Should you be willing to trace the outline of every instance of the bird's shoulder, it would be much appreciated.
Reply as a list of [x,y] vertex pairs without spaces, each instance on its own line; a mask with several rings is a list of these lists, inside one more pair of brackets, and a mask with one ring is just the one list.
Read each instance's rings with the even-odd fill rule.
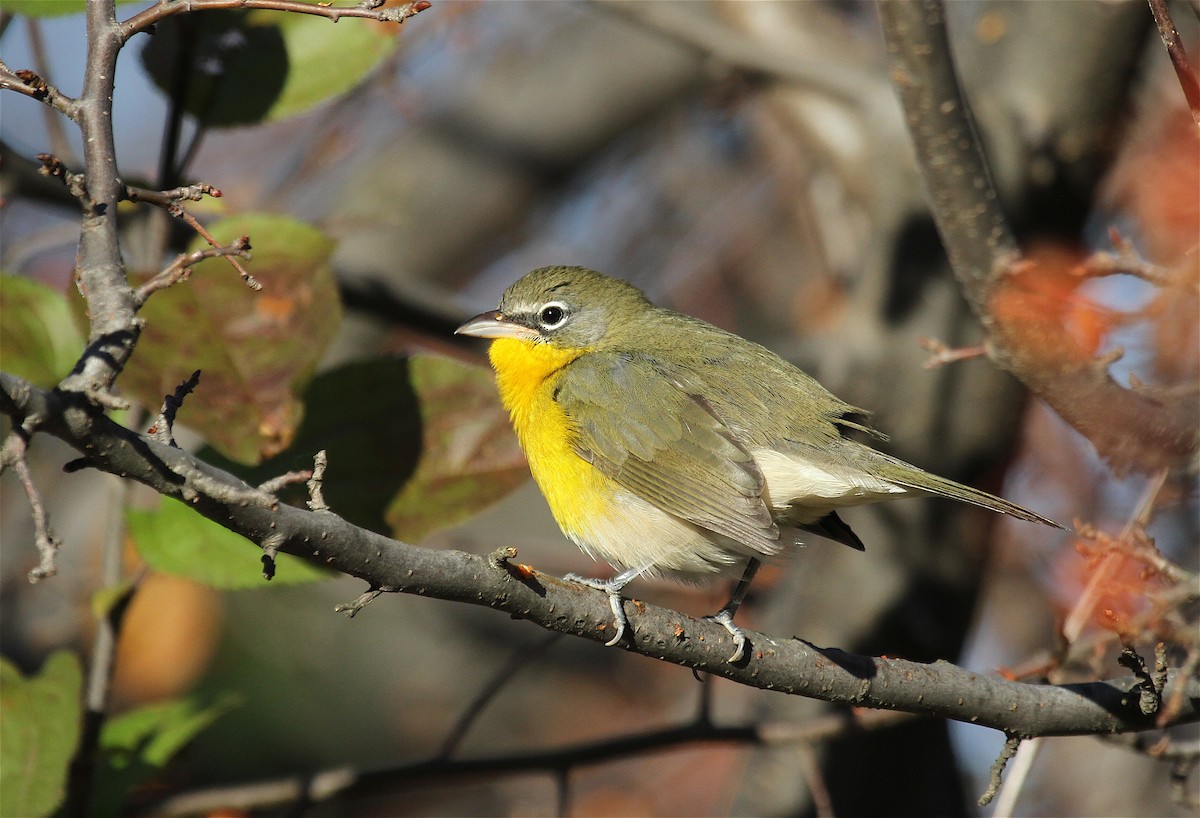
[[793,440],[802,443],[814,443],[855,430],[882,438],[867,422],[870,413],[838,398],[806,372],[761,345],[696,318],[657,307],[642,320],[621,328],[613,347],[602,352],[612,360],[638,360],[676,388],[701,396],[709,405],[745,443],[760,445]]

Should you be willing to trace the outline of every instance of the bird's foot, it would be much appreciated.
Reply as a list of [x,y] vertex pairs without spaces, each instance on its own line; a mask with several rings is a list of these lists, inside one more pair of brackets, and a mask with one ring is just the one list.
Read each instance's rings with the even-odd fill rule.
[[606,647],[616,646],[621,640],[626,630],[632,628],[623,607],[623,600],[620,593],[627,581],[622,581],[620,576],[607,580],[584,577],[573,573],[564,575],[565,580],[573,581],[593,589],[602,591],[606,593],[614,619],[616,631],[612,638],[605,643]]
[[730,633],[734,643],[734,651],[727,661],[730,664],[736,664],[742,660],[747,639],[745,631],[733,623],[733,612],[723,609],[716,614],[704,617],[721,625]]

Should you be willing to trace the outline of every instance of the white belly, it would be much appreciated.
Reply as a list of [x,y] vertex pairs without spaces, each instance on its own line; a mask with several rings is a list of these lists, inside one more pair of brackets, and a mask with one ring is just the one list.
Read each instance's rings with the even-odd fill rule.
[[698,582],[715,576],[740,577],[750,557],[769,556],[724,536],[701,528],[660,509],[629,491],[620,489],[609,513],[597,517],[587,531],[582,531],[570,537],[590,556],[605,560],[620,570],[633,568],[648,576],[668,575],[681,580]]
[[839,508],[864,504],[908,493],[907,489],[882,479],[849,470],[839,473],[772,450],[757,449],[751,451],[767,482],[764,499],[773,511],[805,523],[814,521]]

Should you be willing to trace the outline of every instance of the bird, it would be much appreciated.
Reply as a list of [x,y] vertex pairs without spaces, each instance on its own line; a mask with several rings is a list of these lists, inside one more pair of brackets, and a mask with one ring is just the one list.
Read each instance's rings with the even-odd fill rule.
[[693,582],[729,577],[738,580],[728,601],[712,618],[727,630],[735,646],[729,663],[742,661],[747,635],[733,620],[761,563],[804,543],[812,533],[862,551],[864,544],[837,513],[845,507],[916,495],[937,495],[988,509],[1019,519],[1061,528],[1056,522],[1004,499],[922,470],[859,440],[884,437],[867,423],[869,413],[840,400],[807,374],[764,347],[701,320],[653,304],[642,291],[626,281],[580,266],[547,266],[526,273],[502,294],[497,309],[479,314],[457,328],[456,334],[490,339],[488,352],[499,392],[533,476],[562,532],[588,555],[608,562],[618,572],[612,578],[565,577],[606,593],[616,626],[607,646],[616,645],[631,628],[620,592],[637,577],[662,576]]

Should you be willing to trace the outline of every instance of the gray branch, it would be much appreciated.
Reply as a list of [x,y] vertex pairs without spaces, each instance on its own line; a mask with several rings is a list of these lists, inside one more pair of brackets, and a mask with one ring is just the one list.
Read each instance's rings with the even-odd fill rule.
[[[508,558],[420,548],[361,529],[332,514],[283,505],[271,506],[227,500],[254,490],[244,482],[181,451],[127,429],[99,413],[80,396],[42,390],[13,375],[0,372],[0,411],[16,417],[38,414],[43,428],[80,451],[92,467],[138,481],[169,497],[190,497],[196,511],[259,545],[290,553],[367,581],[371,587],[490,607],[555,632],[605,642],[611,616],[605,594],[515,564]],[[720,676],[754,687],[852,705],[902,711],[981,724],[1018,736],[1103,734],[1156,728],[1155,716],[1142,713],[1137,676],[1078,684],[1042,685],[1014,682],[960,668],[943,660],[927,664],[899,659],[868,657],[817,646],[795,637],[772,637],[749,631],[751,647],[743,664],[728,664],[728,635],[722,625],[640,602],[632,613],[633,633],[622,645],[626,650]],[[1163,696],[1182,695],[1175,723],[1200,720],[1200,680],[1175,670],[1169,673]]]

